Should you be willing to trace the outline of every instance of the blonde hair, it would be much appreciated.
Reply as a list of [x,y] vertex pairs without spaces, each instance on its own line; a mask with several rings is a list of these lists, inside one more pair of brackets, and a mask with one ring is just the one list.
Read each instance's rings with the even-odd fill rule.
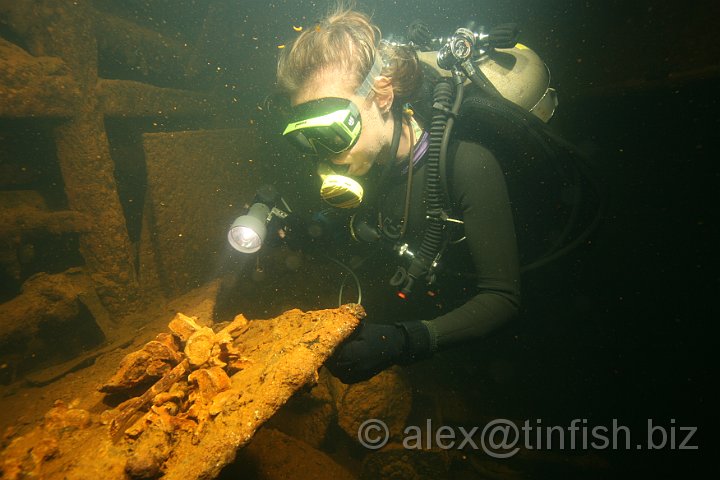
[[[283,50],[280,55],[277,68],[277,85],[285,94],[292,96],[319,75],[329,72],[340,72],[348,75],[349,88],[354,89],[361,84],[364,78],[370,70],[377,55],[382,55],[383,65],[380,75],[390,78],[394,95],[393,106],[398,106],[412,99],[422,84],[422,75],[416,53],[412,48],[381,42],[381,33],[379,28],[373,24],[367,15],[339,4],[326,18],[314,26],[305,30],[296,38],[291,47]],[[375,93],[381,93],[373,86]]]

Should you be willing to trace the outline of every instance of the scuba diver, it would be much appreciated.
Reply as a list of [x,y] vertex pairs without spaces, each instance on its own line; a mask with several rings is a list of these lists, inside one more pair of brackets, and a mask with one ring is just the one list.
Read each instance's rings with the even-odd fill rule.
[[[544,126],[557,105],[546,68],[530,49],[516,47],[518,30],[509,24],[483,35],[461,28],[450,39],[433,39],[425,25],[411,25],[409,44],[381,40],[379,30],[364,13],[340,9],[301,34],[280,55],[277,68],[277,84],[291,104],[283,136],[303,154],[314,159],[322,183],[319,195],[330,207],[328,217],[341,219],[351,238],[394,256],[396,269],[390,280],[396,302],[416,305],[412,319],[404,309],[402,322],[384,299],[374,309],[366,307],[369,315],[325,364],[344,384],[364,381],[391,366],[408,364],[431,357],[437,351],[485,337],[510,321],[519,313],[521,262],[515,231],[529,229],[537,210],[519,220],[507,190],[516,164],[501,164],[490,147],[510,141],[512,149],[504,155],[533,163],[541,154],[530,154],[522,139],[541,144],[550,157],[561,143]],[[515,86],[506,78],[508,69],[536,69],[540,87],[535,93],[527,85]],[[542,265],[571,246],[564,242],[570,231],[562,230],[552,239],[555,244],[535,265]],[[463,299],[437,309],[435,296],[441,289]],[[558,166],[556,176],[563,187],[575,185]],[[491,56],[490,69],[477,66]],[[505,69],[493,79],[492,68]],[[577,206],[571,206],[571,216],[577,216]],[[422,52],[439,47],[439,52]]]

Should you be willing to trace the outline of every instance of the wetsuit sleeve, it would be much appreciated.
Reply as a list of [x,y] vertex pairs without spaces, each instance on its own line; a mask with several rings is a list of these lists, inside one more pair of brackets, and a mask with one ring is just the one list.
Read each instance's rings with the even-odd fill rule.
[[465,233],[477,276],[478,293],[464,304],[446,314],[424,322],[430,333],[432,351],[460,342],[484,336],[501,326],[517,314],[520,302],[519,264],[513,217],[503,173],[493,154],[480,145],[464,142],[459,144],[453,160],[453,171],[449,173],[452,196],[462,215]]

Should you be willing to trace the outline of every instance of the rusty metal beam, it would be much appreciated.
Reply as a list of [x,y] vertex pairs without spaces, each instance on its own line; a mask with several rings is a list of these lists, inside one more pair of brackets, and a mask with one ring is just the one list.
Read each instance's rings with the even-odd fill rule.
[[99,108],[105,115],[124,117],[153,117],[211,115],[219,103],[208,94],[177,89],[163,88],[135,81],[102,79],[98,81],[97,90]]
[[0,117],[69,117],[77,109],[80,93],[75,82],[65,64],[58,58],[33,56],[15,44],[0,38]]

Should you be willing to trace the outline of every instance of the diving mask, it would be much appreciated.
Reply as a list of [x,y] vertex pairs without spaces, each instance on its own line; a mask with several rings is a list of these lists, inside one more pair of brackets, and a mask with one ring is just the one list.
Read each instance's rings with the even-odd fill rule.
[[323,156],[338,154],[353,147],[359,138],[362,129],[360,113],[358,108],[351,100],[333,97],[326,97],[301,104],[293,108],[293,120],[287,126],[283,134],[300,152]]
[[354,208],[359,206],[363,200],[364,190],[360,183],[350,177],[345,173],[340,173],[340,168],[344,167],[346,171],[348,166],[340,166],[336,167],[325,162],[320,162],[317,169],[318,173],[322,180],[320,192],[321,198],[330,205],[337,208]]
[[[304,153],[325,156],[337,154],[350,149],[357,143],[362,129],[362,123],[360,113],[357,105],[348,99],[333,97],[324,97],[297,105],[292,110],[292,119],[282,134],[299,150]],[[382,56],[378,51],[375,55],[373,64],[355,93],[360,98],[367,99],[373,91],[373,86],[376,78],[381,72],[384,64]]]

